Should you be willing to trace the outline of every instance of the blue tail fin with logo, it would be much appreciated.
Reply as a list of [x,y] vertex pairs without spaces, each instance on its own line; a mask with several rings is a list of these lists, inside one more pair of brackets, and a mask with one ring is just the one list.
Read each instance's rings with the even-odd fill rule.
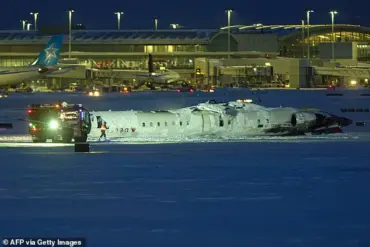
[[52,36],[50,40],[45,47],[40,53],[38,57],[31,65],[34,66],[54,66],[58,64],[59,54],[60,56],[60,51],[62,47],[64,39],[64,36],[65,35],[62,34],[58,35]]

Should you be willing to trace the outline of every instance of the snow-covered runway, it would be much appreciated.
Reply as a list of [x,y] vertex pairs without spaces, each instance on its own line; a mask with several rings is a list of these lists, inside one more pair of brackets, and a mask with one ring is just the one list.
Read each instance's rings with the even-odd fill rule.
[[91,154],[73,153],[72,146],[0,148],[2,178],[0,182],[0,232],[2,236],[61,237],[87,237],[88,246],[287,246],[291,245],[310,246],[370,246],[368,235],[370,225],[368,189],[370,185],[370,167],[367,144],[340,142],[290,143],[246,142],[242,143],[199,143],[148,145],[95,145]]
[[[289,142],[295,142],[299,143],[304,142],[335,142],[339,141],[356,142],[370,142],[370,133],[358,132],[360,133],[348,133],[324,135],[290,136],[285,137],[279,136],[262,136],[254,135],[233,137],[227,136],[195,136],[189,137],[189,136],[167,137],[157,138],[153,137],[131,138],[110,138],[106,140],[98,140],[98,138],[89,138],[88,142],[91,146],[100,145],[117,145],[140,144],[142,145],[153,144],[189,143],[214,143],[237,142],[268,142],[272,143]],[[33,143],[31,137],[27,135],[0,135],[0,147],[44,147],[73,146],[74,144],[53,143],[50,139],[47,143]]]
[[[237,247],[252,246],[256,247],[279,246],[370,246],[370,197],[369,126],[352,127],[343,135],[284,137],[245,137],[232,140],[228,138],[200,137],[186,140],[132,139],[118,139],[111,142],[99,142],[90,139],[91,153],[74,153],[73,144],[33,144],[24,130],[28,123],[17,119],[24,117],[27,103],[49,103],[52,96],[31,99],[24,96],[20,99],[10,97],[1,102],[0,118],[14,121],[16,128],[11,131],[0,131],[0,237],[85,237],[89,247],[148,246],[174,247],[229,246]],[[221,95],[177,95],[157,101],[151,93],[140,96],[113,96],[106,99],[92,99],[84,104],[94,108],[105,108],[115,102],[114,108],[125,106],[129,109],[137,104],[143,109],[171,105],[175,107],[182,107],[210,99],[215,96],[216,99],[249,97],[249,92],[235,90]],[[271,106],[290,103],[295,107],[307,105],[340,114],[341,107],[370,107],[368,98],[326,98],[323,92],[290,92],[260,94],[264,102]],[[344,114],[355,121],[366,121],[370,119],[368,112]]]

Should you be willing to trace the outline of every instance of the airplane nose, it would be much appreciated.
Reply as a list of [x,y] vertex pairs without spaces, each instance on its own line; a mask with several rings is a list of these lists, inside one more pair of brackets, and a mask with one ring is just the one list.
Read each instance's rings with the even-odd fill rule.
[[334,120],[335,118],[335,120],[339,125],[344,127],[352,124],[353,122],[352,120],[344,117],[341,117],[335,116]]
[[352,120],[344,117],[341,117],[340,122],[339,120],[339,124],[341,124],[343,126],[347,126],[352,124],[354,122]]

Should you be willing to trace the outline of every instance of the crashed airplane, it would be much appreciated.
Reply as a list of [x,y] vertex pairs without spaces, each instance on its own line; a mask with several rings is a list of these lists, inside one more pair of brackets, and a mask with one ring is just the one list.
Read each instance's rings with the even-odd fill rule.
[[305,110],[288,107],[269,108],[265,107],[245,101],[217,102],[213,100],[193,106],[174,110],[160,111],[102,111],[90,112],[91,130],[89,137],[98,138],[101,134],[100,129],[103,122],[108,126],[107,137],[176,137],[202,135],[235,136],[258,135],[303,135],[322,134],[343,133],[342,128],[351,124],[352,120],[315,109]]

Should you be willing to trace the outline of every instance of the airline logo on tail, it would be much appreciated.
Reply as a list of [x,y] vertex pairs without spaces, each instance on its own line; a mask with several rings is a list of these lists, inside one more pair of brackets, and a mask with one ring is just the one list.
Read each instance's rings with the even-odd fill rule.
[[54,66],[58,64],[58,60],[61,48],[62,48],[63,43],[64,39],[64,35],[62,34],[60,35],[56,35],[52,37],[46,46],[43,50],[39,55],[38,58],[30,65],[37,66]]
[[47,61],[52,58],[57,58],[57,54],[55,53],[60,49],[56,48],[54,47],[56,47],[56,43],[53,43],[50,45],[51,46],[43,50],[46,52],[46,56],[45,61]]

